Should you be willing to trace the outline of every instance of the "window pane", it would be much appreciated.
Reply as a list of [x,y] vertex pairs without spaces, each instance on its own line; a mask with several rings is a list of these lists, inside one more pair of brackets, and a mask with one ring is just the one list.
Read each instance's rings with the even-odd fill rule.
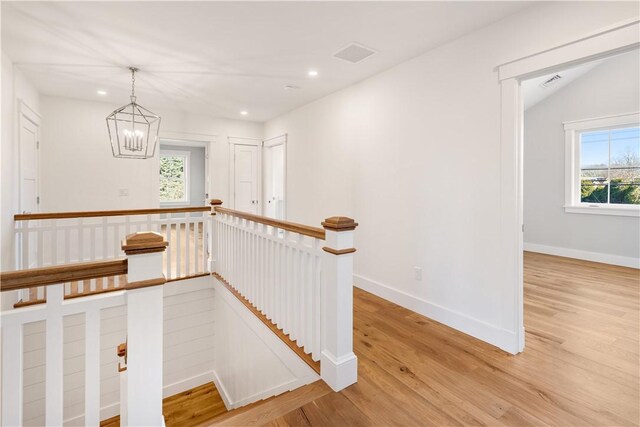
[[586,203],[608,203],[608,184],[607,180],[608,176],[608,169],[590,169],[581,171],[581,202]]
[[603,131],[585,132],[580,135],[581,147],[581,152],[580,159],[581,169],[599,169],[608,167],[609,159],[609,130]]
[[612,168],[621,167],[640,167],[640,128],[636,127],[617,129],[611,131],[611,164]]
[[186,200],[185,171],[185,166],[186,158],[183,156],[161,156],[160,161],[160,201],[182,201]]
[[640,204],[640,168],[628,167],[615,169],[611,169],[611,182],[610,203],[623,204]]

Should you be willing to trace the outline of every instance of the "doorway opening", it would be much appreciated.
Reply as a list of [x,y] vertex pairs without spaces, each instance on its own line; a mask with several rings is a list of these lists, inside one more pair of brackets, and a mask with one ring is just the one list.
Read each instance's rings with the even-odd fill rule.
[[524,316],[523,255],[523,243],[525,225],[523,221],[523,108],[521,84],[523,81],[593,61],[607,58],[638,49],[639,45],[637,35],[640,28],[640,20],[630,20],[601,30],[566,44],[512,61],[498,66],[502,102],[501,119],[501,211],[503,276],[506,286],[503,300],[506,307],[514,307],[504,312],[505,322],[513,325],[513,334],[508,336],[499,346],[509,352],[515,354],[524,350],[525,342]]
[[[523,113],[523,265],[524,323],[525,329],[558,342],[573,342],[573,349],[589,351],[580,345],[588,337],[591,344],[598,341],[600,337],[588,335],[590,331],[574,328],[563,328],[561,324],[578,325],[593,305],[611,301],[611,310],[624,305],[624,298],[611,295],[612,285],[626,290],[626,286],[606,264],[637,268],[640,258],[640,118],[640,90],[638,78],[640,74],[640,55],[638,49],[571,67],[554,70],[550,73],[522,81]],[[587,328],[592,331],[609,325],[603,315],[598,324]],[[596,317],[600,313],[596,310],[589,315]]]
[[161,139],[159,155],[159,198],[161,207],[180,206],[205,206],[208,201],[208,144],[192,141]]

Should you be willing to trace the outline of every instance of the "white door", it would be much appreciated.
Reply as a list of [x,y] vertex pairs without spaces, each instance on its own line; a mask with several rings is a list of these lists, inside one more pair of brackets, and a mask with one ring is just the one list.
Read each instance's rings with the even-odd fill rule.
[[23,213],[33,213],[38,211],[38,151],[39,147],[38,138],[38,126],[24,116],[22,116],[20,126],[20,211]]
[[281,144],[264,148],[264,163],[265,195],[264,199],[265,203],[265,215],[272,218],[283,220],[285,219],[285,145]]
[[[38,212],[38,157],[38,151],[39,147],[38,136],[38,126],[26,116],[24,114],[20,117],[19,140],[19,208],[21,213],[33,213]],[[29,233],[28,255],[28,262],[24,259],[22,268],[31,268],[38,267],[36,259],[36,254],[37,242],[35,233]],[[35,294],[31,291],[31,296],[35,298]]]
[[259,172],[258,168],[259,162],[259,147],[250,145],[242,145],[236,144],[234,150],[234,206],[236,210],[247,212],[254,214],[258,214],[259,192],[258,194],[259,184]]

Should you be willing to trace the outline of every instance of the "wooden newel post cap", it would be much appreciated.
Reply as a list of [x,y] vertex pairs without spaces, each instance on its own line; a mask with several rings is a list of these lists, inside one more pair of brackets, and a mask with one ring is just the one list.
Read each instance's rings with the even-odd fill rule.
[[223,202],[221,200],[217,199],[212,199],[210,202],[211,205],[214,206],[219,206],[223,204]]
[[354,230],[358,225],[354,219],[346,217],[340,216],[333,217],[327,218],[321,224],[325,229],[339,232],[340,231],[345,231]]
[[127,236],[122,242],[122,250],[128,255],[132,255],[157,252],[164,252],[168,244],[168,243],[161,234],[154,232],[137,232]]

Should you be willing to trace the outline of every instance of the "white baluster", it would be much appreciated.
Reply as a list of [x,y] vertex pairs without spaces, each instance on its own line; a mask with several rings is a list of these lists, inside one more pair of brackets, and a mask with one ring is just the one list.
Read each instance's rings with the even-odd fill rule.
[[283,322],[283,331],[287,334],[291,333],[292,307],[292,301],[293,301],[291,293],[292,284],[291,271],[291,262],[290,260],[292,251],[289,245],[290,235],[290,231],[285,231],[284,236],[286,244],[284,248],[284,264],[283,268],[284,274],[283,302],[284,306],[282,324]]
[[167,239],[168,245],[166,252],[166,275],[167,279],[173,278],[172,272],[173,256],[172,231],[173,227],[169,213],[165,219],[166,225],[165,224],[166,229],[165,238]]
[[51,225],[52,229],[51,254],[51,265],[58,265],[58,237],[57,220],[53,219]]
[[108,217],[103,217],[102,220],[102,240],[103,238],[102,247],[102,254],[101,258],[103,259],[107,259],[108,257]]
[[93,307],[88,310],[85,314],[85,418],[84,422],[86,426],[100,426],[100,334],[101,326],[100,309]]
[[176,259],[176,277],[182,277],[181,272],[181,261],[182,263],[181,254],[181,245],[182,225],[179,221],[176,224],[176,243],[175,247]]
[[30,220],[24,221],[24,226],[22,230],[22,251],[21,264],[19,269],[26,269],[30,268],[30,264],[31,260],[29,258],[29,244],[30,224]]
[[274,252],[275,250],[274,259],[274,307],[273,311],[274,315],[273,322],[280,328],[282,328],[281,314],[282,308],[281,299],[283,282],[282,284],[281,265],[281,256],[282,246],[278,237],[279,229],[274,229],[274,234],[277,240],[274,243]]
[[185,216],[185,272],[185,276],[189,276],[191,268],[190,261],[190,246],[191,224],[189,214],[190,213],[186,213]]
[[64,289],[62,284],[48,286],[46,307],[45,360],[45,417],[46,425],[51,426],[61,426],[63,421],[63,326],[62,305],[64,293]]
[[321,240],[313,238],[314,244],[313,266],[314,265],[312,282],[313,292],[312,308],[313,328],[313,343],[312,358],[316,361],[320,360],[321,346],[321,303],[322,299],[321,288],[321,256],[317,253],[322,242]]
[[[43,259],[44,235],[43,231],[41,227],[40,227],[36,228],[36,237],[37,241],[36,242],[37,246],[36,261],[36,267],[42,267],[43,265]],[[41,224],[37,224],[39,225],[41,226]]]
[[77,247],[78,249],[77,262],[83,262],[84,260],[84,222],[83,218],[78,218],[77,239]]

